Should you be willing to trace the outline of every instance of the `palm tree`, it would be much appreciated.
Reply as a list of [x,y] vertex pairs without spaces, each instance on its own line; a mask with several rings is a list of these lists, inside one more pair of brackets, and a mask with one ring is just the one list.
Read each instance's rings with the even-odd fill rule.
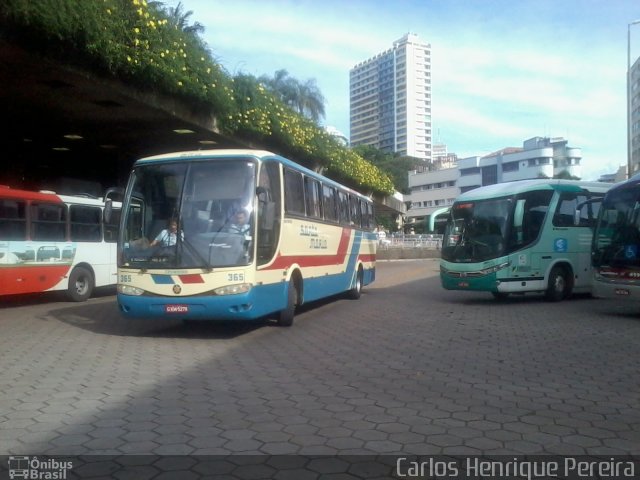
[[325,99],[317,85],[315,79],[309,79],[303,84],[299,84],[297,103],[298,110],[300,114],[304,115],[313,120],[317,123],[320,119],[325,117],[325,109],[324,107]]
[[277,95],[280,100],[288,106],[292,106],[297,96],[298,84],[297,80],[289,76],[288,72],[284,69],[280,69],[274,73],[273,77],[269,77],[263,74],[258,80],[264,84],[270,90]]
[[174,7],[169,7],[167,11],[170,25],[177,27],[178,29],[187,33],[202,34],[206,28],[198,22],[194,22],[191,26],[188,20],[193,13],[193,11],[185,11],[182,2],[180,2]]
[[289,76],[287,70],[283,69],[276,71],[272,77],[264,75],[259,78],[262,83],[281,99],[283,103],[294,109],[299,113],[311,119],[317,123],[320,119],[325,117],[325,109],[324,107],[325,99],[318,87],[315,79],[309,79],[305,83],[301,83],[296,79]]

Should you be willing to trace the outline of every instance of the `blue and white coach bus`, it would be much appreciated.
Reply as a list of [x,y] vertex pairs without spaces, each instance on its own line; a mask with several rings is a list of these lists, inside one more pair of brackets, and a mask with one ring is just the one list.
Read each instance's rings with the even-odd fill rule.
[[[123,315],[130,317],[173,317],[189,320],[249,320],[276,313],[279,325],[292,325],[296,307],[302,303],[342,293],[359,299],[362,287],[375,279],[376,244],[373,205],[369,198],[273,153],[255,150],[211,150],[172,153],[141,159],[134,164],[125,194],[119,242],[118,275],[118,302]],[[161,242],[170,222],[177,224],[173,242]]]

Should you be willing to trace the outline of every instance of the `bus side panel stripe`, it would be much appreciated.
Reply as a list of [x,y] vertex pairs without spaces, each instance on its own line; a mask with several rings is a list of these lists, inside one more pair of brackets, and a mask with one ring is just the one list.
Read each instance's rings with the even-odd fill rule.
[[374,254],[360,254],[359,257],[360,261],[364,263],[376,262],[376,255]]
[[42,292],[51,289],[60,283],[68,273],[70,269],[70,265],[40,265],[12,267],[0,267],[0,283],[2,286],[2,294],[18,294],[36,292]]
[[352,277],[350,282],[350,286],[353,286],[355,283],[355,270],[356,264],[360,250],[361,245],[362,233],[361,231],[356,231],[352,248],[350,253],[348,262],[346,268],[346,273]]
[[330,265],[339,265],[344,264],[345,259],[349,250],[349,243],[351,236],[352,229],[342,228],[341,238],[335,255],[298,255],[286,256],[279,253],[273,263],[268,267],[263,270],[286,269],[292,264],[296,263],[303,267],[310,267]]

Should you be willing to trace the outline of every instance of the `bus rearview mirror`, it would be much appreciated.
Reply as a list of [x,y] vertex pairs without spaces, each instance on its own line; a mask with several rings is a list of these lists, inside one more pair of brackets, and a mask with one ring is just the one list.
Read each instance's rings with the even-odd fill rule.
[[104,219],[104,223],[110,223],[111,218],[113,210],[113,203],[111,199],[106,199],[105,204],[103,215]]

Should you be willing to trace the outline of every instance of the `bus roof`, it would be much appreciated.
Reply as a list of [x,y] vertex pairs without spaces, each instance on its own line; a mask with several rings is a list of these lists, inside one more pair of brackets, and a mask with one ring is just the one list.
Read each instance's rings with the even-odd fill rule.
[[[19,189],[14,189],[5,185],[0,185],[0,198],[28,200],[34,202],[65,203],[100,206],[104,206],[104,198],[100,197],[95,197],[87,195],[73,195],[59,194],[53,191],[47,190],[34,191]],[[120,202],[113,202],[118,206]]]
[[0,188],[0,198],[11,198],[15,199],[17,198],[26,200],[54,202],[60,202],[59,196],[53,192],[49,191],[34,191],[18,189],[14,189],[8,186],[2,185]]
[[255,157],[259,159],[277,156],[273,153],[265,150],[247,149],[210,149],[206,150],[180,151],[156,155],[142,158],[136,161],[136,164],[140,163],[155,162],[166,160],[174,161],[180,159],[214,158],[216,157],[245,156]]
[[540,190],[548,190],[579,191],[583,189],[588,191],[604,193],[613,185],[609,183],[572,180],[550,179],[531,179],[495,184],[477,188],[464,193],[457,197],[455,201],[466,201],[508,196],[529,191]]
[[620,189],[634,188],[640,184],[640,173],[637,173],[630,178],[626,180],[613,184],[610,191],[616,191]]
[[288,166],[329,184],[347,191],[371,202],[369,197],[307,168],[289,159],[266,150],[248,149],[210,149],[208,150],[182,151],[168,153],[142,158],[138,160],[134,163],[134,167],[151,163],[156,163],[169,162],[183,160],[190,160],[224,158],[235,157],[252,157],[261,161],[268,159],[275,159]]

